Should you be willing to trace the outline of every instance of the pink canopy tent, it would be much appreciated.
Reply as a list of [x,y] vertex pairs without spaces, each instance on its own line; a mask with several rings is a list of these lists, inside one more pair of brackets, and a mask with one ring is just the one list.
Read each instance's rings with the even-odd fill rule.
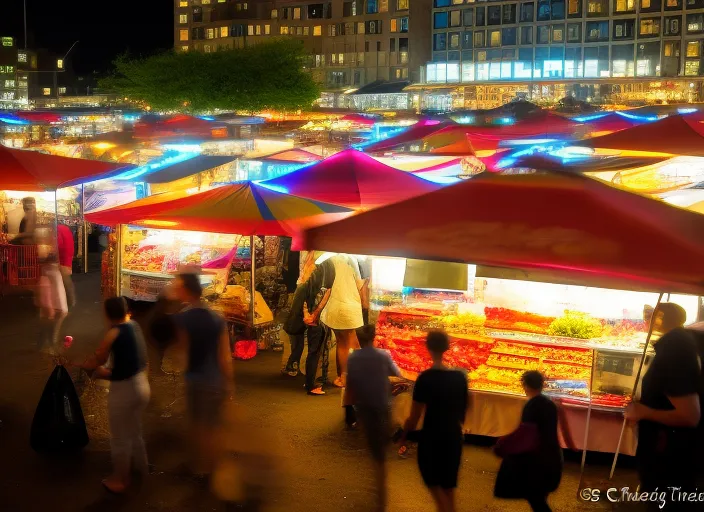
[[438,185],[408,173],[383,164],[371,157],[357,150],[349,149],[336,154],[318,163],[268,181],[262,182],[263,186],[297,196],[356,209],[372,208],[396,202],[436,190]]

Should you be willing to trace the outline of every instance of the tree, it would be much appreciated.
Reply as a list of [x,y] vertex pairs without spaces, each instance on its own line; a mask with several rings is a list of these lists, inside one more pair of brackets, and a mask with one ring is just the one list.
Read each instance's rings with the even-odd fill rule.
[[116,90],[120,95],[145,104],[156,110],[185,110],[195,112],[211,111],[216,109],[255,112],[269,109],[278,110],[309,109],[318,95],[318,89],[311,76],[304,68],[306,57],[302,43],[296,40],[281,39],[235,50],[226,50],[209,53],[171,51],[140,59],[131,59],[125,56],[118,58],[114,63],[114,73],[98,82],[101,88]]

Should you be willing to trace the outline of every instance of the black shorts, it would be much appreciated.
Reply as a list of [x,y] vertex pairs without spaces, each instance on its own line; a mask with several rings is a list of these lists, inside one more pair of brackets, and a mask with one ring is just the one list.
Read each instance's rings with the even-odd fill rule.
[[225,402],[226,396],[224,389],[195,383],[191,382],[187,382],[187,393],[188,411],[192,422],[206,426],[214,427],[220,424],[223,406]]
[[363,430],[372,458],[376,461],[381,462],[385,460],[386,455],[386,451],[390,441],[390,414],[388,409],[382,409],[371,407],[359,406],[355,408],[357,416]]
[[462,448],[462,438],[455,439],[435,440],[429,440],[423,439],[421,434],[421,439],[418,445],[418,463],[421,476],[426,486],[430,488],[435,487],[439,487],[443,489],[453,489],[457,487],[458,475],[461,460]]

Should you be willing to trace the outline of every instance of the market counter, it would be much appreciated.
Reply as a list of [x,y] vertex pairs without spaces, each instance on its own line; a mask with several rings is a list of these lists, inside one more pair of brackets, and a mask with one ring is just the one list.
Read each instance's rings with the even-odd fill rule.
[[[526,399],[522,396],[479,391],[470,391],[471,402],[465,422],[465,432],[471,434],[492,437],[499,437],[508,434],[517,428]],[[592,408],[587,450],[611,453],[615,453],[623,421],[623,416],[620,409],[608,410],[601,408]],[[587,415],[587,406],[560,405],[561,421],[558,433],[562,447],[577,450],[583,450]],[[412,397],[410,392],[395,397],[392,406],[392,419],[395,425],[402,425],[410,412]],[[620,453],[634,456],[637,442],[636,430],[630,423],[625,430]]]

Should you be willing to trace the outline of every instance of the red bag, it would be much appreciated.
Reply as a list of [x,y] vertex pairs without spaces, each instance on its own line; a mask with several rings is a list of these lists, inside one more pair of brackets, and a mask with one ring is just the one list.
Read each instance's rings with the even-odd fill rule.
[[234,348],[233,357],[240,360],[247,360],[251,359],[256,356],[257,352],[257,340],[241,340],[236,342],[235,343]]

